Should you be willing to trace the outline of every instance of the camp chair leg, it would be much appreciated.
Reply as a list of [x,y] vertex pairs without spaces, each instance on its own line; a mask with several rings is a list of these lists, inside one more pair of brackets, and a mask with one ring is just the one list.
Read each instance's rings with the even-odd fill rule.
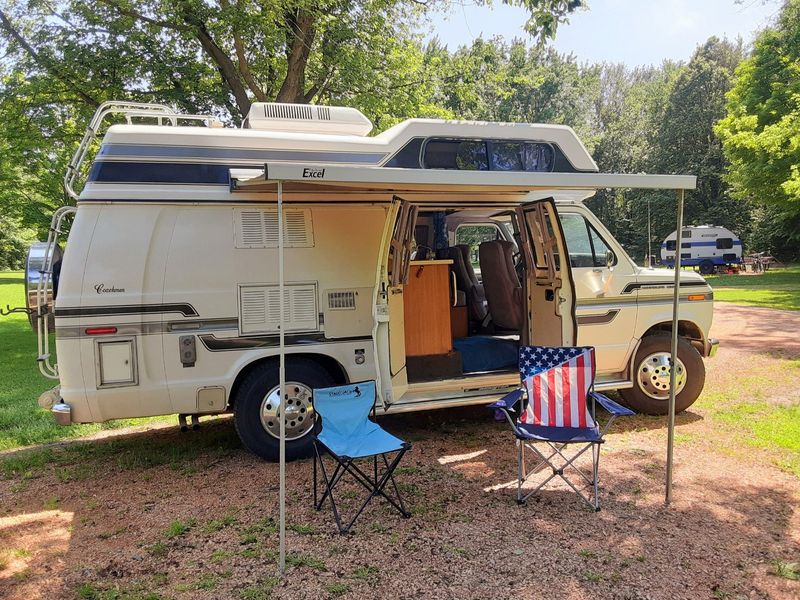
[[334,476],[331,481],[328,478],[324,463],[320,455],[320,466],[326,486],[326,490],[317,508],[318,511],[327,496],[328,498],[329,496],[335,520],[340,533],[346,533],[346,530],[343,530],[341,520],[335,501],[332,491],[333,486],[342,478],[340,474],[337,480],[336,475],[342,463],[338,463],[334,472]]
[[521,505],[523,501],[522,496],[522,484],[526,477],[524,459],[524,451],[525,443],[518,439],[518,474],[517,497],[517,503]]
[[[520,442],[520,448],[517,502],[521,504],[540,491],[549,483],[558,476],[582,499],[595,511],[599,511],[599,497],[598,488],[600,444],[595,442],[589,443],[584,446],[572,456],[567,456],[563,451],[570,444],[559,444],[545,441],[552,451],[547,455],[530,442]],[[548,465],[552,472],[532,490],[523,495],[522,484],[532,476],[536,474],[541,465]],[[578,488],[565,473],[570,467],[576,471],[591,489],[593,493],[591,498]],[[589,476],[574,462],[590,449],[592,450],[592,477]],[[538,460],[534,468],[527,472],[524,468],[524,451],[525,447],[537,456]],[[559,464],[552,460],[557,457],[564,461]]]
[[594,473],[593,477],[594,493],[594,507],[595,511],[600,511],[599,496],[599,471],[600,449],[600,444],[593,444],[593,465]]
[[[393,473],[394,469],[391,469],[385,454],[382,454],[383,462],[384,460],[385,467],[390,474],[390,480],[394,489],[395,493],[400,505],[400,511],[404,519],[405,518],[410,518],[411,514],[406,510],[400,493],[396,483],[394,479]],[[397,462],[399,463],[399,457]]]

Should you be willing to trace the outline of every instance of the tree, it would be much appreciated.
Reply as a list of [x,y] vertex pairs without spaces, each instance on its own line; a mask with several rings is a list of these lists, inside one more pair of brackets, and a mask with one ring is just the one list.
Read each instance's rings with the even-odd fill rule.
[[761,243],[780,247],[787,257],[798,256],[797,243],[800,239],[800,0],[787,0],[774,27],[765,29],[756,39],[752,55],[741,64],[736,72],[735,84],[727,97],[727,113],[717,126],[716,131],[722,141],[724,153],[730,164],[726,179],[734,196],[766,205],[762,213],[769,215],[770,229],[774,232],[773,241]]

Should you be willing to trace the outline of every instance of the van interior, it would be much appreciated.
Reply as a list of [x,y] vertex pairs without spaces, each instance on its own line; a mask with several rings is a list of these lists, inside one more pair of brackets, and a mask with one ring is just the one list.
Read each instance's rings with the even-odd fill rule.
[[453,210],[419,210],[413,230],[412,251],[407,282],[404,287],[405,346],[408,383],[453,378],[468,375],[517,370],[518,350],[525,319],[524,265],[518,249],[515,213],[496,208]]

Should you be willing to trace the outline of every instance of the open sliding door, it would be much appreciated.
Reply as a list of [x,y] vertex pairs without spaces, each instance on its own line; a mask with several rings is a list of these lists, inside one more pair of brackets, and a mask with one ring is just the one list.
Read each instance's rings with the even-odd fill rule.
[[400,398],[408,389],[406,359],[403,291],[408,278],[412,249],[413,234],[417,216],[417,207],[402,199],[395,197],[388,213],[379,275],[378,290],[379,290],[375,313],[376,329],[377,362],[381,371],[381,391],[384,402],[390,404]]
[[565,239],[557,214],[555,204],[551,198],[521,205],[516,209],[522,253],[525,264],[525,282],[527,299],[526,322],[520,341],[525,344],[548,346],[576,345],[577,336],[577,323],[575,313],[576,298]]

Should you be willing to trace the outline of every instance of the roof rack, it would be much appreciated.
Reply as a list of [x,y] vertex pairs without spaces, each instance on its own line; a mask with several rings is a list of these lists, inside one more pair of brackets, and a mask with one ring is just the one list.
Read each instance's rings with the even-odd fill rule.
[[109,115],[123,115],[128,124],[132,124],[134,119],[144,119],[153,121],[156,125],[179,126],[181,121],[189,121],[195,124],[202,122],[209,126],[220,126],[220,122],[211,115],[199,115],[181,114],[171,107],[161,104],[114,101],[109,101],[101,104],[97,109],[86,131],[67,168],[64,180],[64,189],[69,197],[77,201],[78,193],[73,189],[81,173],[81,166],[87,155],[102,123]]

